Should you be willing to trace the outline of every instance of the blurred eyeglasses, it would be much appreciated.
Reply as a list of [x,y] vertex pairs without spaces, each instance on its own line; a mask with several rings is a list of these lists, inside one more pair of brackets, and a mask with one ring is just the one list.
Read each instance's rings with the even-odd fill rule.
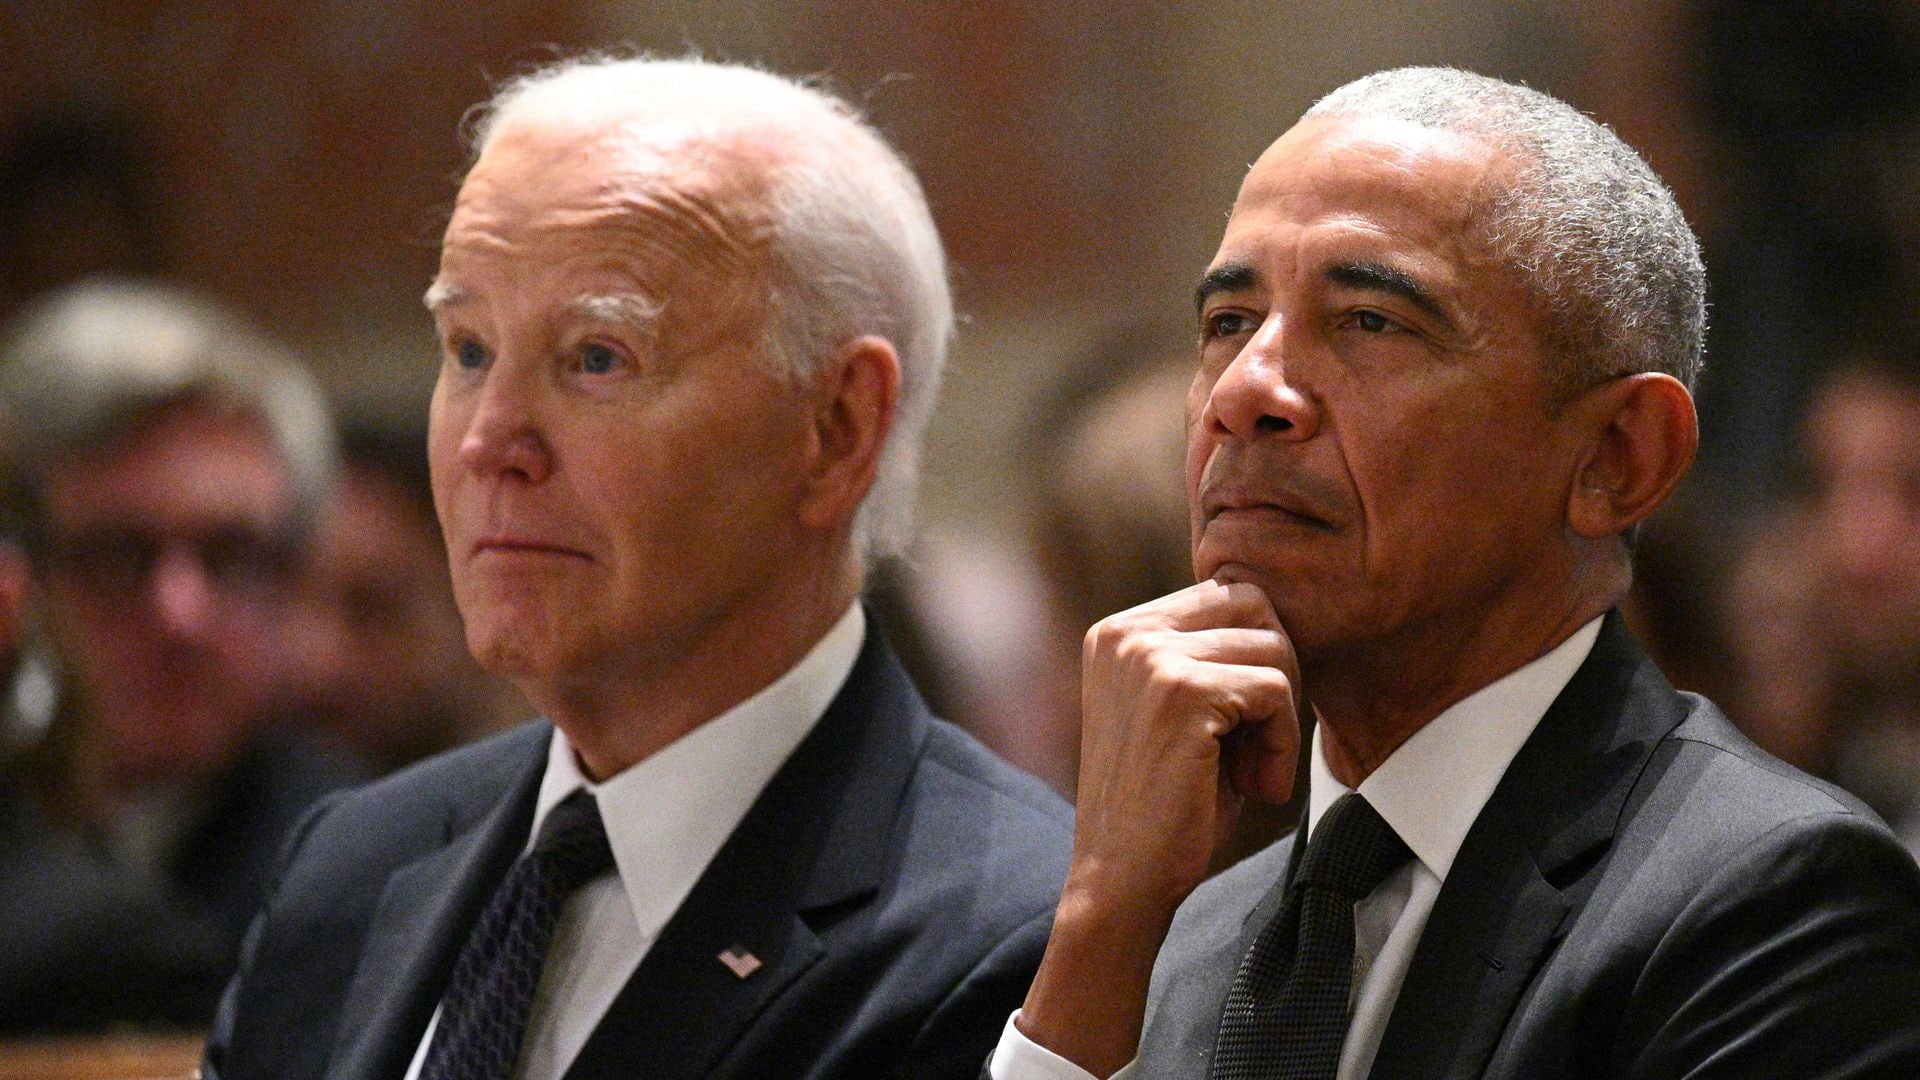
[[133,592],[147,585],[162,562],[180,553],[187,556],[216,591],[232,597],[257,597],[286,584],[296,568],[296,547],[288,538],[238,526],[194,532],[181,532],[125,526],[108,526],[57,533],[48,537],[44,548],[47,567],[73,582],[104,592]]

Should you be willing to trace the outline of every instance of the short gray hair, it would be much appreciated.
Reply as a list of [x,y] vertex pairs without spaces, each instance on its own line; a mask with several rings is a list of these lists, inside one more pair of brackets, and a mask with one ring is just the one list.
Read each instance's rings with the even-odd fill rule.
[[1641,157],[1606,127],[1556,98],[1519,86],[1453,68],[1403,68],[1375,74],[1347,84],[1322,98],[1303,117],[1358,115],[1402,120],[1480,140],[1505,155],[1513,171],[1496,173],[1477,210],[1487,250],[1516,269],[1548,317],[1549,384],[1562,401],[1607,379],[1640,372],[1663,372],[1692,389],[1702,362],[1706,318],[1705,273],[1696,239],[1671,193]]
[[910,538],[920,449],[953,332],[954,312],[943,250],[921,187],[902,158],[850,103],[817,87],[756,69],[701,60],[589,56],[566,60],[508,82],[468,120],[476,158],[503,123],[550,119],[571,124],[626,121],[665,115],[718,136],[746,131],[777,132],[782,161],[770,176],[773,226],[769,257],[765,357],[795,379],[812,379],[832,352],[864,334],[885,338],[899,354],[902,383],[899,402],[874,483],[855,520],[855,541],[869,561],[903,552]]
[[42,499],[49,472],[70,455],[103,447],[167,408],[200,402],[257,418],[286,464],[296,499],[291,526],[299,533],[312,529],[329,495],[336,466],[336,446],[325,398],[310,373],[279,346],[232,313],[196,295],[172,287],[132,280],[94,279],[49,293],[15,321],[0,341],[0,415],[9,467],[5,496],[8,513],[20,519],[10,524],[32,548],[44,523]]

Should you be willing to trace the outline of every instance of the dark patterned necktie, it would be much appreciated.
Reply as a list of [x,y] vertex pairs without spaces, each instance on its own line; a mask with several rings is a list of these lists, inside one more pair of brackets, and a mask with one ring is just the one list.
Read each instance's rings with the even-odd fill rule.
[[440,1018],[420,1074],[421,1080],[507,1080],[516,1064],[542,968],[561,909],[577,888],[613,867],[612,853],[595,798],[584,790],[575,793],[549,811],[532,849],[517,862],[493,895],[457,959],[441,1007]]
[[1220,1023],[1211,1075],[1216,1080],[1334,1080],[1348,1026],[1355,944],[1352,907],[1412,855],[1408,848],[1363,797],[1352,792],[1335,801],[1312,832],[1300,866],[1279,911],[1248,950],[1227,997]]

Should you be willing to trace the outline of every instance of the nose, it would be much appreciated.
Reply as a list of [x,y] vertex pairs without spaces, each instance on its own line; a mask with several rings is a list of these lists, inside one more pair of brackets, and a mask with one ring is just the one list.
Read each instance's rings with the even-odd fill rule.
[[222,597],[200,559],[186,545],[172,544],[160,553],[146,582],[147,598],[154,616],[169,635],[182,639],[201,639],[209,636],[215,628]]
[[1215,437],[1231,437],[1248,441],[1270,436],[1291,440],[1310,439],[1317,429],[1319,406],[1299,377],[1299,365],[1282,316],[1274,312],[1215,380],[1208,392],[1201,417],[1204,428]]
[[465,469],[480,475],[499,476],[536,484],[545,480],[552,472],[552,455],[541,424],[541,390],[533,378],[496,359],[474,392],[472,410],[465,424],[458,451],[458,459]]

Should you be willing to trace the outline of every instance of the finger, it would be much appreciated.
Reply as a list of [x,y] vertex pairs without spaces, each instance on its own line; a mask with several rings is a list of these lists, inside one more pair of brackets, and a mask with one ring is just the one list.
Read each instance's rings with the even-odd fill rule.
[[1262,722],[1243,725],[1225,747],[1226,759],[1224,771],[1238,794],[1276,804],[1285,802],[1291,795],[1297,774],[1300,739],[1298,720],[1275,718]]
[[1263,590],[1253,584],[1244,582],[1227,582],[1211,579],[1197,583],[1183,593],[1193,600],[1195,618],[1225,620],[1221,625],[1278,630],[1282,627],[1271,601]]
[[1252,629],[1237,627],[1229,627],[1186,632],[1178,643],[1181,649],[1196,659],[1229,664],[1252,665],[1273,668],[1290,676],[1297,671],[1297,661],[1290,639],[1278,629]]
[[1280,629],[1279,621],[1270,601],[1260,589],[1247,583],[1226,583],[1208,580],[1115,614],[1102,621],[1136,628],[1157,627],[1185,631],[1234,626]]
[[1280,721],[1283,726],[1296,723],[1294,681],[1283,672],[1269,666],[1248,664],[1222,664],[1195,660],[1197,674],[1191,677],[1191,684],[1202,688],[1216,718],[1215,737],[1222,737],[1244,725],[1256,725],[1272,720]]

